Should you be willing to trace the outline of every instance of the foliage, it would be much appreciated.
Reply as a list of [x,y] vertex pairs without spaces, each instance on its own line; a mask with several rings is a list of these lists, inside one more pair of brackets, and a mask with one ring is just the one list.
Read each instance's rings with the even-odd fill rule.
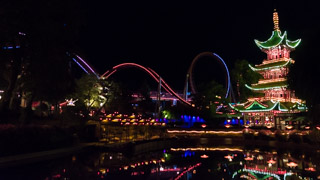
[[18,1],[14,1],[7,3],[0,7],[1,16],[0,25],[0,40],[7,46],[14,47],[11,49],[1,49],[0,80],[0,85],[5,91],[0,102],[0,113],[9,115],[9,111],[18,111],[20,108],[20,100],[28,103],[23,107],[20,119],[24,120],[31,119],[30,115],[32,114],[31,105],[33,100],[46,101],[55,104],[64,99],[66,95],[73,91],[73,79],[70,72],[66,51],[76,51],[81,27],[85,26],[83,18],[79,12],[81,2],[76,0],[68,1],[55,1],[51,0],[45,1],[36,0],[31,2]]
[[116,111],[119,112],[126,114],[132,113],[133,112],[132,103],[133,99],[132,98],[132,92],[129,91],[124,85],[117,82],[111,81],[109,87],[107,96],[107,101],[104,107],[106,111],[107,112],[112,113]]
[[80,78],[81,79],[76,80],[76,92],[69,97],[74,99],[72,100],[76,100],[76,104],[80,106],[85,106],[89,112],[92,108],[100,108],[106,101],[106,97],[102,96],[104,86],[103,88],[99,83],[99,78],[98,80],[96,76],[92,75],[85,75]]
[[231,71],[231,76],[233,87],[235,87],[237,100],[241,102],[247,101],[248,98],[257,95],[251,90],[244,86],[246,84],[250,85],[254,83],[257,83],[259,79],[263,78],[262,77],[259,73],[255,72],[250,69],[248,61],[244,60],[236,60],[234,67]]
[[224,104],[228,102],[228,101],[229,100],[224,98],[225,89],[222,85],[218,83],[213,80],[208,83],[202,84],[199,85],[199,90],[197,94],[193,94],[192,97],[192,103],[195,105],[196,109],[200,111],[200,115],[205,119],[212,119],[216,114],[217,105]]

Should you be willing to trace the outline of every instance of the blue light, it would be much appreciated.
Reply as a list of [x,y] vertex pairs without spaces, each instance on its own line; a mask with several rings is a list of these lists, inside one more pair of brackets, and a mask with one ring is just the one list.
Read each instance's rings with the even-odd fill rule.
[[227,92],[225,98],[227,98],[230,90],[230,77],[228,68],[226,64],[222,58],[218,55],[215,53],[213,53],[213,55],[219,58],[222,63],[223,63],[225,67],[227,72],[228,82]]
[[86,72],[88,74],[89,74],[87,70],[78,62],[77,61],[75,58],[72,58],[74,62],[76,62],[81,69],[82,67],[82,70]]
[[11,47],[6,47],[9,49],[13,49],[13,47],[9,46]]

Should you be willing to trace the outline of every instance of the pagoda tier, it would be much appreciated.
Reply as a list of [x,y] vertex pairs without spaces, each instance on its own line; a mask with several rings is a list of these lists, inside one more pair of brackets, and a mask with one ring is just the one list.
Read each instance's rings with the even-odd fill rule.
[[288,89],[287,76],[289,69],[289,65],[295,61],[290,58],[290,53],[301,43],[301,39],[291,41],[287,39],[287,32],[281,33],[279,26],[279,20],[277,12],[273,12],[274,29],[271,36],[268,40],[262,42],[262,41],[255,40],[256,45],[264,52],[268,55],[261,64],[253,66],[249,64],[249,67],[254,71],[262,75],[263,78],[258,81],[258,83],[244,86],[255,92],[258,92],[257,96],[248,99],[247,103],[240,103],[228,104],[231,108],[243,114],[246,124],[250,126],[262,126],[279,128],[284,129],[285,119],[288,118],[293,117],[295,113],[299,113],[303,111],[307,111],[307,109],[300,99],[296,98],[294,92]]
[[290,52],[294,50],[298,46],[302,39],[300,39],[293,41],[288,40],[286,30],[282,35],[279,28],[278,21],[278,15],[276,11],[274,14],[274,30],[271,36],[268,40],[263,42],[261,41],[255,40],[256,45],[264,52],[267,54],[267,58],[261,64],[253,66],[249,65],[252,70],[257,72],[261,74],[263,78],[258,81],[258,83],[250,85],[246,85],[248,89],[264,94],[264,97],[255,97],[248,100],[257,100],[261,101],[270,100],[275,100],[283,102],[301,102],[301,100],[295,98],[294,93],[288,89],[287,90],[288,85],[286,77],[288,73],[288,68],[290,64],[295,62],[290,57]]

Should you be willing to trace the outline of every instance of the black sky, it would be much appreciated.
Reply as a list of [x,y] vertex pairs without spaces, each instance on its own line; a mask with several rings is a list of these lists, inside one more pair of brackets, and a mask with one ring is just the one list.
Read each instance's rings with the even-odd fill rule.
[[[238,1],[209,1],[205,2],[197,1],[190,2],[140,1],[105,1],[93,2],[89,1],[86,6],[88,15],[88,30],[83,37],[84,50],[83,54],[90,63],[101,73],[120,63],[127,62],[133,62],[153,68],[170,84],[177,89],[182,89],[187,70],[193,58],[199,53],[209,51],[219,54],[227,63],[230,69],[236,59],[245,59],[254,64],[260,63],[265,56],[254,43],[254,38],[263,41],[269,38],[273,29],[272,15],[273,9],[277,8],[279,15],[279,23],[281,31],[287,31],[289,40],[293,40],[304,37],[309,30],[319,26],[319,8],[314,3],[306,1],[254,1],[250,2]],[[205,66],[212,66],[213,71],[219,68],[218,64],[214,64],[204,61]],[[123,75],[129,75],[130,71],[126,71]],[[293,58],[295,53],[291,53]]]

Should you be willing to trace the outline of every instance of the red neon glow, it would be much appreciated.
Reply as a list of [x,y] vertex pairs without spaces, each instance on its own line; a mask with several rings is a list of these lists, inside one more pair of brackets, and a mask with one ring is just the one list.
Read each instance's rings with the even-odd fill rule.
[[175,178],[174,179],[174,180],[178,180],[188,172],[201,165],[201,163],[199,163],[195,165],[190,167],[181,173],[179,174],[180,175]]
[[[107,79],[113,74],[117,71],[117,69],[125,67],[136,67],[141,69],[148,73],[158,84],[159,82],[160,76],[154,71],[150,68],[147,68],[141,65],[134,63],[123,63],[118,65],[117,65],[112,68],[112,71],[108,71],[104,73],[101,77],[103,77],[106,79]],[[162,87],[169,93],[173,95],[179,99],[181,101],[189,105],[192,105],[190,104],[192,103],[188,102],[181,97],[173,90],[172,89],[162,78],[161,80],[163,85]]]

